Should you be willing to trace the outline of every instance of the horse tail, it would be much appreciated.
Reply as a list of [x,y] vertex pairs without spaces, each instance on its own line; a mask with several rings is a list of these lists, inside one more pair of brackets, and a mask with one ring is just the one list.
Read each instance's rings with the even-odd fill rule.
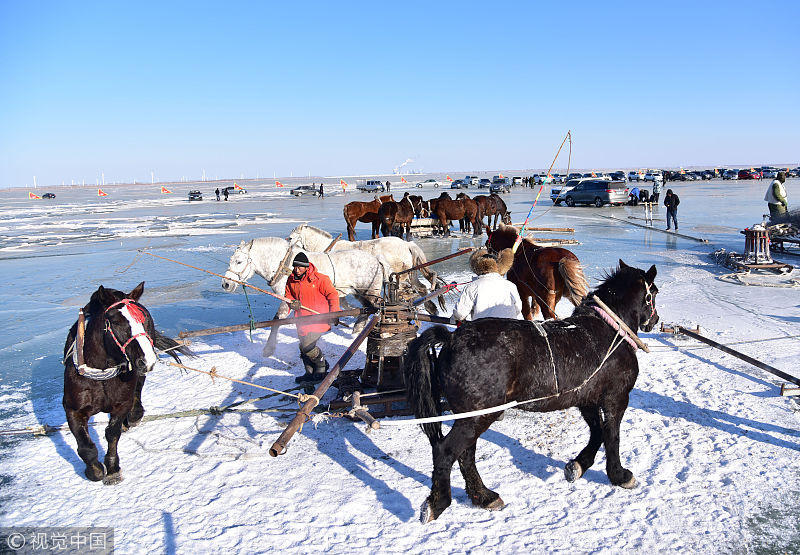
[[191,357],[196,355],[184,344],[180,343],[156,330],[153,339],[153,346],[160,351],[165,352],[174,358],[177,362],[181,362],[178,353]]
[[[417,418],[435,417],[442,415],[440,377],[444,367],[441,355],[437,356],[433,350],[436,345],[442,346],[442,350],[447,348],[451,340],[451,333],[443,326],[433,326],[409,343],[408,354],[404,367],[404,373],[408,402]],[[432,445],[443,439],[440,421],[420,425]]]
[[581,265],[577,259],[572,259],[564,257],[558,263],[559,272],[563,279],[566,287],[566,293],[571,303],[575,306],[579,305],[588,292],[588,283]]

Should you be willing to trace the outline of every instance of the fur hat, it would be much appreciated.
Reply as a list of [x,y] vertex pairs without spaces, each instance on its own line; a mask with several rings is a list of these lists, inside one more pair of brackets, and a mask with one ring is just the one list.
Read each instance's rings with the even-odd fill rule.
[[509,270],[512,265],[514,257],[513,251],[509,248],[506,248],[497,255],[491,254],[486,247],[477,250],[471,255],[470,262],[470,266],[473,272],[478,275],[482,275],[493,272],[503,275]]
[[305,253],[299,252],[294,258],[292,264],[293,267],[301,266],[302,267],[309,267],[310,263]]

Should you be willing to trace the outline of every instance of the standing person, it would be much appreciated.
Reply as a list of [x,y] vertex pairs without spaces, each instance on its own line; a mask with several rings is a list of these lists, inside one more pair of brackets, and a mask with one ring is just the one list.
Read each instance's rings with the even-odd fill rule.
[[[653,184],[651,200],[657,207],[658,203],[662,186],[662,182],[654,178]],[[666,175],[664,179],[666,180]]]
[[460,321],[491,317],[517,319],[522,319],[522,303],[516,286],[502,276],[510,269],[513,262],[514,255],[511,249],[505,249],[497,256],[491,254],[485,247],[474,252],[470,259],[470,266],[477,277],[464,287],[451,316],[451,322],[455,323]]
[[[292,261],[293,271],[287,281],[285,296],[292,301],[288,304],[297,316],[314,314],[302,308],[301,305],[320,313],[340,311],[339,296],[329,277],[318,272],[314,265],[310,263],[305,253],[299,252]],[[300,355],[305,367],[305,374],[294,379],[296,383],[318,382],[325,378],[328,365],[321,350],[316,344],[320,337],[332,327],[327,323],[297,325]],[[331,322],[337,324],[338,320]]]
[[668,189],[665,197],[664,204],[667,209],[667,213],[666,217],[667,225],[666,229],[670,231],[670,219],[671,217],[676,232],[678,231],[677,212],[677,208],[680,202],[679,197],[670,189]]
[[324,198],[324,185],[325,184],[321,183],[319,189],[319,196],[320,198]]
[[228,189],[227,187],[223,189],[223,194],[225,202],[226,201],[228,201],[229,194]]
[[219,201],[220,201],[220,189],[217,187],[215,190],[216,200]]
[[390,192],[391,185],[390,181],[387,180],[386,185],[385,183],[386,191],[386,192]]
[[788,202],[786,196],[785,182],[786,178],[786,172],[780,171],[767,190],[764,199],[768,204],[771,219],[776,221],[782,218],[787,214],[788,208]]

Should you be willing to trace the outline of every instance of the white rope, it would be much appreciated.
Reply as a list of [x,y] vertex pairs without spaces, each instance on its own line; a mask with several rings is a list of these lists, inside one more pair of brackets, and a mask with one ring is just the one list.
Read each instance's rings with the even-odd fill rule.
[[398,425],[415,425],[464,419],[503,411],[520,405],[547,400],[558,397],[565,394],[576,392],[592,379],[600,370],[603,365],[618,347],[623,343],[624,339],[620,334],[618,329],[605,355],[595,370],[579,385],[569,390],[547,396],[520,401],[514,401],[498,406],[462,413],[415,419],[401,420],[391,420],[381,419],[381,426],[387,425],[391,426]]

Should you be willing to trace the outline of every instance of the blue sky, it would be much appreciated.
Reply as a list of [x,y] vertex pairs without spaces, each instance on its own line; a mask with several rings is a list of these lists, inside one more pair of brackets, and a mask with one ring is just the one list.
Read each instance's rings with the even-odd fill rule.
[[568,2],[349,3],[137,2],[36,2],[0,0],[0,186],[27,186],[35,174],[40,184],[94,182],[103,171],[107,181],[149,181],[152,170],[158,179],[199,178],[204,168],[208,177],[369,174],[387,172],[407,158],[416,159],[412,167],[431,172],[546,167],[568,128],[574,136],[573,166],[589,168],[731,164],[800,163],[800,43],[798,2]]

